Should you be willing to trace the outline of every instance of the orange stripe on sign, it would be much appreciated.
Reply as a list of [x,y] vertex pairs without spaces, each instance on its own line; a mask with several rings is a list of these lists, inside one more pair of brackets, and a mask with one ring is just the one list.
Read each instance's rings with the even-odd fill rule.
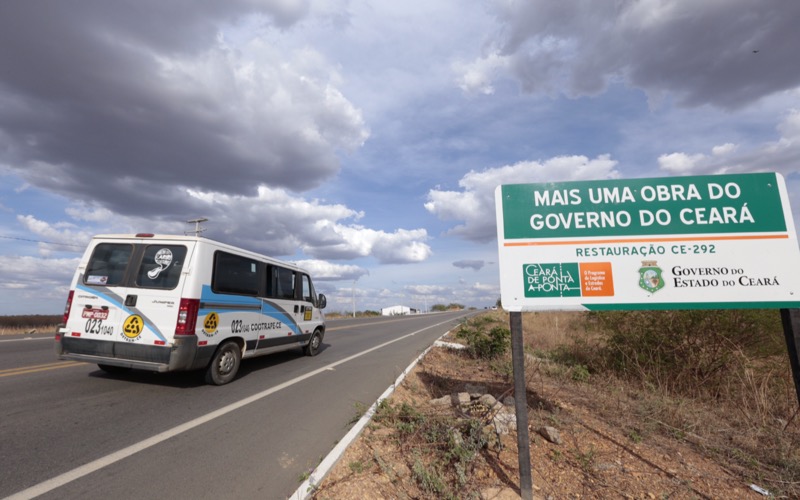
[[504,247],[529,246],[570,245],[600,244],[621,243],[639,243],[662,242],[710,241],[747,240],[780,239],[789,239],[789,234],[780,234],[778,235],[754,235],[732,236],[694,237],[677,237],[655,238],[639,238],[617,239],[595,240],[544,241],[514,242],[508,242],[504,243]]

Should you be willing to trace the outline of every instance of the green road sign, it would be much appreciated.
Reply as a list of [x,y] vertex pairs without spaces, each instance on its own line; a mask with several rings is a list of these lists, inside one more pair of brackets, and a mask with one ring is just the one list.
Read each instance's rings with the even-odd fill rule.
[[497,187],[496,195],[502,305],[510,311],[558,309],[654,309],[756,307],[800,307],[800,254],[784,181],[777,173],[748,174],[507,185]]

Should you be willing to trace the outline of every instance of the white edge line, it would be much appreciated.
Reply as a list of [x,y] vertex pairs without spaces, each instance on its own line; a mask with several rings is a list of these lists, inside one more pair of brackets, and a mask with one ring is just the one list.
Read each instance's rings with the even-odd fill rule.
[[312,371],[271,388],[211,412],[105,456],[49,479],[7,497],[3,500],[28,500],[49,492],[55,489],[133,455],[210,421],[241,408],[297,383],[376,350],[424,331],[454,320],[454,317],[383,343]]
[[411,363],[373,404],[343,438],[320,463],[288,500],[305,500],[310,497],[343,455],[347,448],[353,443],[373,417],[379,404],[391,395],[404,379],[432,348],[441,344],[439,340],[449,333],[452,329],[444,333],[432,345],[427,348]]
[[54,337],[52,335],[45,337],[24,337],[12,339],[0,339],[0,343],[13,342],[24,341],[47,340],[49,340],[54,341]]

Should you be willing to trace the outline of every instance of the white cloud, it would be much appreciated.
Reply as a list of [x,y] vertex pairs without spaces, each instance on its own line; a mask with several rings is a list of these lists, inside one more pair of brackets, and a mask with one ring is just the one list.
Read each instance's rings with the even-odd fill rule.
[[291,256],[300,251],[311,257],[329,260],[345,260],[363,257],[371,257],[382,263],[411,263],[424,261],[431,256],[431,249],[426,242],[428,235],[424,229],[397,229],[392,232],[371,229],[354,223],[364,216],[363,212],[355,211],[341,204],[330,204],[316,199],[308,200],[281,189],[262,186],[257,189],[257,196],[231,195],[212,192],[187,191],[196,214],[203,214],[210,220],[203,225],[209,230],[206,235],[239,246],[278,256]]
[[465,93],[478,93],[488,95],[494,94],[495,90],[492,83],[497,77],[501,70],[507,69],[509,59],[496,53],[492,53],[483,58],[474,61],[470,63],[456,62],[452,67],[457,76],[457,84]]
[[620,175],[615,168],[617,163],[606,154],[591,160],[584,156],[555,157],[543,162],[528,161],[497,168],[492,168],[479,172],[471,171],[459,181],[460,191],[446,191],[439,189],[430,190],[425,208],[443,220],[457,220],[465,223],[452,228],[451,233],[471,241],[486,242],[496,238],[496,220],[494,194],[496,187],[503,184],[569,181],[616,178]]
[[63,305],[66,301],[70,283],[79,262],[79,258],[40,258],[28,256],[16,256],[0,255],[0,269],[2,269],[2,279],[0,279],[0,310],[4,310],[14,315],[14,311],[27,313],[58,314],[62,311],[51,306],[55,303]]
[[298,260],[295,264],[309,271],[315,281],[334,281],[357,280],[361,277],[369,274],[369,270],[353,265],[348,265],[336,264],[320,260]]
[[752,146],[746,149],[740,146],[729,143],[711,148],[710,154],[700,153],[691,154],[682,152],[677,152],[661,155],[658,159],[661,170],[674,175],[694,175],[736,173],[759,171],[777,171],[787,176],[800,171],[800,110],[790,109],[776,127],[779,137],[775,140]]
[[63,245],[74,251],[83,249],[88,243],[93,235],[89,232],[71,223],[64,222],[53,224],[40,220],[31,215],[18,215],[17,220],[19,224],[36,236],[46,240],[41,248],[39,249],[49,253],[50,249],[46,244],[51,243]]
[[413,295],[428,296],[439,297],[452,295],[452,288],[446,286],[432,285],[410,285],[404,287],[404,290]]
[[712,147],[712,154],[715,156],[721,156],[725,155],[730,154],[736,151],[737,147],[734,143],[728,143]]
[[[47,222],[30,215],[19,215],[16,220],[29,231],[47,242],[69,245],[72,250],[84,248],[94,234],[147,232],[167,234],[179,234],[193,229],[195,225],[187,225],[185,220],[202,216],[210,220],[202,224],[207,237],[274,256],[293,256],[301,252],[308,256],[328,260],[346,260],[370,256],[380,263],[415,263],[427,260],[432,254],[426,229],[397,229],[391,232],[367,228],[355,223],[365,215],[340,204],[331,204],[317,199],[307,200],[282,189],[260,186],[256,196],[235,195],[187,190],[175,190],[174,198],[184,198],[186,206],[192,207],[183,220],[155,219],[115,214],[103,208],[80,202],[73,203],[66,211],[74,222]],[[363,275],[366,271],[355,266],[345,267],[329,264],[328,270],[334,270],[349,279]]]
[[673,174],[680,175],[685,175],[693,171],[697,165],[707,157],[701,154],[689,155],[682,153],[672,153],[670,154],[661,155],[658,159],[659,164],[661,169]]

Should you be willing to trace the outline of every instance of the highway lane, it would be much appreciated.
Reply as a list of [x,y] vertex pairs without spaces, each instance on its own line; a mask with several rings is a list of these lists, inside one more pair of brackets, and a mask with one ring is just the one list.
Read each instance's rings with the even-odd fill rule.
[[[0,498],[31,488],[43,498],[181,498],[286,498],[299,484],[304,473],[313,468],[345,434],[360,407],[369,406],[420,352],[462,319],[466,313],[445,313],[417,316],[330,321],[321,353],[312,359],[290,352],[244,361],[239,376],[232,384],[220,387],[204,385],[199,373],[154,374],[135,372],[122,377],[111,377],[90,364],[79,363],[57,366],[51,341],[27,340],[0,343],[0,448],[4,467],[0,468]],[[62,474],[75,472],[67,483]],[[35,371],[24,371],[27,366],[42,368]]]
[[17,369],[30,368],[36,365],[53,364],[57,362],[53,354],[53,332],[47,334],[25,335],[6,335],[0,336],[0,376],[5,372]]

